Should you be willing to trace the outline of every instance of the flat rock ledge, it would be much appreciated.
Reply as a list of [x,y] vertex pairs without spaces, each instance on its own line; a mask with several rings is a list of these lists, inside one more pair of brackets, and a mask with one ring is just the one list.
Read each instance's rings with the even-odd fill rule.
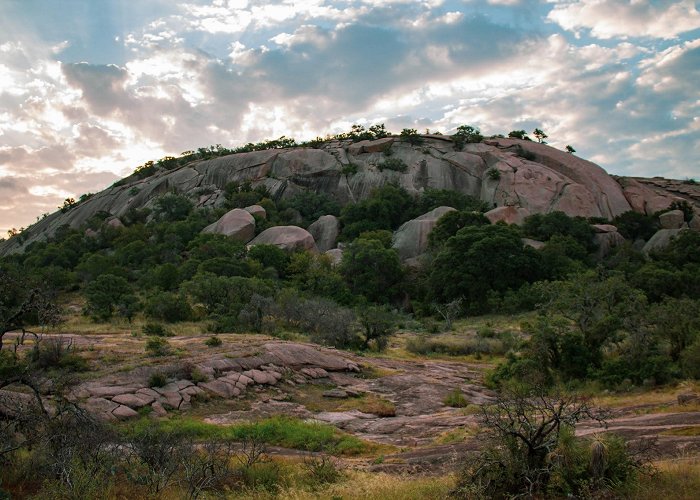
[[158,416],[165,416],[168,411],[189,410],[193,398],[204,398],[217,397],[229,399],[244,396],[250,388],[278,385],[284,378],[293,384],[303,384],[310,380],[329,377],[329,372],[360,372],[359,366],[339,353],[306,344],[271,343],[262,345],[262,354],[245,357],[227,357],[223,354],[192,366],[207,379],[195,382],[183,379],[170,381],[162,387],[148,387],[147,380],[140,384],[133,383],[120,385],[96,382],[84,383],[72,391],[71,396],[90,412],[99,417],[108,420],[123,420],[135,417],[150,406],[150,412]]

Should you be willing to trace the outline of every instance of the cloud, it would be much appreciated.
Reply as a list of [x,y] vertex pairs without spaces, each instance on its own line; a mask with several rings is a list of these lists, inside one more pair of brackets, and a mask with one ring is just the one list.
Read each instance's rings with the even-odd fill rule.
[[609,39],[615,37],[648,37],[666,39],[672,39],[683,33],[700,28],[700,13],[692,0],[677,1],[673,0],[664,0],[653,2],[634,0],[580,0],[559,2],[548,15],[549,20],[558,23],[564,30],[575,31],[582,29],[590,30],[592,36],[602,39]]

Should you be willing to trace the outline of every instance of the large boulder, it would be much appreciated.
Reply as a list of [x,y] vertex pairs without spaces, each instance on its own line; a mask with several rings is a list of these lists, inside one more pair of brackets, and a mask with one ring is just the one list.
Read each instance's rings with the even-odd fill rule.
[[342,262],[343,250],[338,248],[334,248],[325,252],[324,255],[329,257],[333,266],[338,266]]
[[316,252],[317,248],[313,237],[309,232],[302,228],[295,226],[276,226],[267,229],[254,238],[249,244],[251,246],[262,244],[274,245],[286,251],[307,250]]
[[647,241],[642,250],[643,254],[647,255],[651,252],[665,249],[671,243],[672,239],[678,235],[683,229],[660,229]]
[[660,225],[662,229],[679,229],[683,226],[684,222],[684,215],[683,211],[679,210],[671,210],[660,215],[659,218]]
[[493,224],[501,221],[510,224],[515,224],[519,225],[523,223],[525,218],[531,214],[530,211],[525,208],[510,206],[505,206],[492,209],[484,214],[487,219]]
[[320,252],[325,252],[336,247],[337,240],[340,230],[340,223],[337,217],[330,215],[325,215],[320,217],[313,223],[309,226],[308,231],[313,237]]
[[244,243],[250,241],[255,235],[255,218],[246,210],[237,208],[228,212],[214,223],[203,229],[201,233],[206,233],[221,234],[235,239]]
[[696,213],[689,223],[689,229],[690,229],[694,231],[700,232],[700,216]]
[[625,238],[616,231],[610,231],[608,232],[597,232],[594,236],[594,241],[598,247],[598,257],[604,257],[610,254],[613,248],[617,247],[625,243]]
[[396,249],[401,259],[405,260],[413,258],[425,252],[428,246],[428,236],[437,223],[438,219],[448,212],[455,211],[452,207],[441,206],[427,213],[406,222],[394,233],[392,241],[392,248]]

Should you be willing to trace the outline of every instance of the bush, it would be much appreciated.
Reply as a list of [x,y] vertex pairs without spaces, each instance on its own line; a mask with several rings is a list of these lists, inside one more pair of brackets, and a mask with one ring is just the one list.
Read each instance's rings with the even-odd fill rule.
[[29,359],[32,366],[41,369],[57,369],[72,372],[80,372],[87,371],[89,368],[87,361],[75,352],[71,341],[67,341],[61,338],[48,338],[48,339],[37,342],[30,352]]
[[142,328],[143,333],[148,336],[165,337],[170,337],[174,335],[174,334],[160,323],[146,323]]
[[380,172],[384,170],[390,170],[400,172],[405,172],[409,166],[402,160],[397,158],[389,158],[381,162],[376,165]]
[[346,165],[342,167],[341,172],[344,175],[348,175],[348,176],[356,174],[358,171],[358,166],[355,164],[349,163],[351,164]]
[[148,299],[145,310],[146,315],[153,318],[168,322],[173,322],[186,321],[192,318],[192,309],[184,296],[170,292],[158,292]]
[[163,373],[159,372],[154,372],[149,376],[148,385],[150,388],[157,387],[164,387],[167,383],[167,378]]
[[306,472],[308,481],[313,487],[317,487],[338,482],[343,477],[337,462],[333,458],[326,455],[322,455],[318,457],[311,456],[304,460],[304,468]]
[[469,403],[464,396],[460,389],[456,388],[447,395],[443,401],[446,406],[457,408],[462,408],[467,407]]
[[218,347],[222,345],[223,343],[221,339],[219,337],[215,336],[211,336],[205,341],[205,345],[209,347]]
[[423,141],[422,137],[418,133],[416,129],[412,129],[404,128],[400,134],[400,138],[408,142],[412,145],[420,145]]
[[154,356],[164,356],[170,354],[170,346],[168,342],[164,338],[160,337],[152,337],[147,340],[145,347],[147,354]]
[[455,146],[457,150],[461,150],[466,143],[478,143],[483,140],[483,136],[480,132],[479,129],[468,125],[462,125],[457,128],[456,132],[452,136]]
[[496,168],[493,167],[488,169],[486,173],[488,178],[495,181],[500,180],[501,176],[501,172]]

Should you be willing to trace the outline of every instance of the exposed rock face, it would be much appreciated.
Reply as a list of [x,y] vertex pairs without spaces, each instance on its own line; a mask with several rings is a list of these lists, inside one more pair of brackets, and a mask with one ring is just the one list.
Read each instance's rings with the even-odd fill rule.
[[407,222],[400,226],[398,230],[394,233],[392,243],[392,248],[396,249],[401,259],[405,260],[416,257],[425,252],[428,246],[428,236],[437,223],[438,219],[448,212],[455,211],[455,208],[442,206]]
[[[286,199],[306,190],[325,194],[343,204],[365,199],[376,187],[394,181],[414,195],[428,188],[449,189],[480,198],[496,208],[511,206],[522,212],[501,220],[520,220],[525,213],[544,213],[561,210],[570,215],[613,217],[632,208],[648,214],[668,207],[671,201],[685,199],[700,206],[700,187],[681,182],[661,179],[620,179],[620,184],[597,165],[542,144],[514,139],[495,139],[467,145],[459,152],[449,137],[427,135],[421,145],[413,146],[395,136],[373,141],[353,142],[330,140],[317,149],[305,148],[269,150],[231,155],[208,160],[197,160],[185,166],[168,171],[163,170],[141,180],[133,176],[98,193],[64,213],[57,212],[44,218],[29,228],[22,244],[17,237],[0,244],[0,254],[14,253],[35,241],[49,237],[63,224],[76,229],[101,210],[119,218],[131,209],[152,208],[158,197],[174,190],[190,198],[198,208],[220,207],[224,202],[224,188],[228,182],[249,182],[255,187],[264,185],[275,199]],[[407,166],[405,173],[378,168],[390,152],[392,158],[403,161]],[[346,174],[343,169],[351,164],[357,169],[354,174]]]
[[287,251],[304,250],[317,251],[316,245],[313,237],[309,232],[302,228],[295,226],[275,226],[267,229],[261,233],[250,242],[249,245],[267,244],[276,246]]
[[545,243],[541,241],[528,238],[521,238],[522,243],[527,246],[529,246],[535,249],[535,250],[539,250],[543,248],[545,245]]
[[506,206],[493,209],[484,214],[487,219],[493,224],[497,222],[502,221],[508,224],[515,224],[519,225],[523,223],[524,219],[531,214],[529,210],[513,206]]
[[325,215],[320,217],[313,223],[309,226],[308,231],[313,237],[320,252],[325,252],[336,247],[337,240],[340,230],[340,223],[337,217],[330,215]]
[[691,220],[689,223],[689,229],[700,232],[700,215],[696,214]]
[[608,224],[594,224],[590,227],[592,227],[596,233],[606,233],[617,232],[618,230],[616,226]]
[[662,229],[679,229],[683,226],[684,222],[684,213],[680,210],[674,210],[664,213],[659,216],[660,225]]
[[660,229],[647,241],[642,250],[642,253],[646,255],[653,251],[662,250],[668,246],[673,238],[679,234],[683,229]]
[[255,235],[255,220],[251,214],[247,211],[242,209],[233,209],[220,218],[219,220],[202,230],[203,233],[208,233],[221,234],[235,239],[244,243],[250,241]]
[[336,249],[332,249],[325,252],[324,255],[326,255],[330,258],[333,265],[336,266],[340,264],[342,260],[343,250],[338,248],[334,248]]

